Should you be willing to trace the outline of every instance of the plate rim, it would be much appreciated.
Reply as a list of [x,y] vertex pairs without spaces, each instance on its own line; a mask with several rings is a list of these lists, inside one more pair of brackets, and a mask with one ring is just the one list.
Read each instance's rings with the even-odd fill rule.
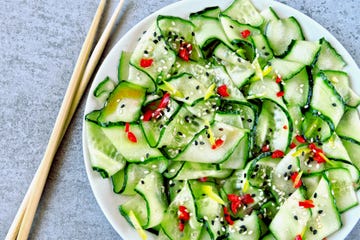
[[[100,66],[94,78],[87,96],[82,125],[82,145],[85,168],[86,168],[86,174],[96,201],[107,220],[111,224],[113,228],[124,240],[129,239],[140,239],[137,233],[119,212],[113,213],[114,208],[109,209],[109,201],[104,199],[104,187],[106,195],[110,193],[112,199],[110,203],[115,204],[114,198],[116,198],[116,194],[112,192],[112,188],[110,180],[102,179],[98,173],[92,170],[90,163],[89,154],[86,143],[85,116],[89,111],[100,107],[100,103],[92,102],[95,100],[91,94],[97,84],[104,79],[104,74],[108,71],[110,59],[117,59],[116,64],[110,63],[117,66],[120,51],[128,49],[131,45],[126,41],[139,37],[142,31],[147,29],[151,22],[160,14],[166,14],[175,10],[177,14],[170,14],[183,17],[188,16],[190,12],[200,10],[206,7],[218,5],[224,9],[224,6],[228,6],[233,0],[224,0],[220,2],[211,0],[196,0],[196,5],[193,0],[183,0],[168,5],[152,13],[136,24],[119,39],[109,52]],[[260,11],[266,7],[272,6],[277,13],[282,17],[295,16],[304,30],[304,34],[307,40],[309,32],[307,28],[312,27],[321,30],[321,36],[324,36],[340,54],[348,64],[343,71],[348,72],[350,76],[360,75],[360,71],[355,61],[346,49],[327,29],[308,16],[296,9],[277,1],[270,0],[251,0]],[[328,237],[328,240],[343,239],[351,232],[360,218],[360,204],[357,207],[353,208],[341,215],[343,222],[347,222],[350,219],[357,219],[344,224],[340,230]],[[351,83],[352,88],[358,93],[360,92],[360,80],[357,84],[353,79]],[[117,82],[117,70],[114,76],[110,77]],[[191,9],[183,11],[183,7],[189,5]],[[118,204],[128,198],[122,195],[122,201],[118,200]],[[360,191],[357,191],[358,199],[360,199]],[[148,234],[149,239],[153,239],[153,235]],[[310,26],[304,26],[304,23],[310,24]],[[118,205],[115,209],[118,210]]]

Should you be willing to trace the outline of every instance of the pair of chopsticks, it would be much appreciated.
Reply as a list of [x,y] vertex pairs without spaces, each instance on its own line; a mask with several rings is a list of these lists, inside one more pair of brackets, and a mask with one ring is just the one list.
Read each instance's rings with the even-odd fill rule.
[[53,159],[70,122],[74,114],[91,77],[97,65],[114,26],[117,18],[123,6],[124,0],[120,0],[114,12],[92,53],[91,52],[99,24],[105,8],[106,0],[101,0],[81,50],[59,112],[50,138],[43,158],[30,185],[22,202],[6,236],[6,240],[15,240],[13,239],[23,240],[27,239],[29,234],[34,217],[48,176]]

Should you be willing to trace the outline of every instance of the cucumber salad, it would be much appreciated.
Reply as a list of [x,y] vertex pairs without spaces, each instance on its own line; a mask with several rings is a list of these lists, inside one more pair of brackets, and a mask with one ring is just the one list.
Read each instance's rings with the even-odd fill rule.
[[359,185],[360,151],[360,121],[358,111],[360,98],[350,87],[350,75],[343,70],[347,63],[326,38],[308,41],[296,17],[280,17],[272,7],[259,11],[250,0],[235,0],[225,8],[214,6],[190,14],[187,19],[168,15],[159,15],[151,25],[139,38],[135,48],[122,51],[119,58],[117,79],[105,78],[91,93],[103,106],[87,113],[85,119],[86,144],[92,169],[111,182],[115,194],[127,196],[127,200],[119,206],[119,212],[139,234],[139,238],[145,239],[152,234],[157,239],[187,240],[206,239],[267,239],[288,240],[323,239],[342,228],[341,214],[358,205],[357,192]]

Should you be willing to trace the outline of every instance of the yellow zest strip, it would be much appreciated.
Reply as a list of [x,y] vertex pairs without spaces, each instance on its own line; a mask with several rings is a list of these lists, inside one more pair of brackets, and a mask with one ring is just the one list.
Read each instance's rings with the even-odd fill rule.
[[248,179],[245,179],[244,182],[243,188],[242,189],[243,193],[247,193],[249,189],[249,183]]
[[304,171],[300,171],[298,175],[297,176],[294,181],[293,186],[295,189],[295,185],[296,187],[299,182],[302,176],[303,172]]
[[326,157],[323,153],[320,152],[318,153],[319,155],[320,156],[329,164],[333,166],[335,166],[335,163]]
[[209,133],[209,141],[212,146],[215,144],[215,139],[214,134],[210,127],[210,124],[208,120],[205,120],[205,125],[207,126],[207,130],[206,128],[208,135]]
[[303,151],[305,155],[306,154],[311,152],[311,149],[310,149],[306,147],[307,148],[302,148],[296,151],[291,155],[294,157],[296,157],[302,155]]
[[145,232],[141,226],[133,211],[131,210],[130,210],[128,215],[130,220],[136,231],[137,231],[140,236],[142,240],[146,240],[147,238],[147,236]]
[[221,197],[213,191],[213,190],[212,186],[207,185],[203,185],[202,187],[202,191],[208,196],[215,201],[220,204],[225,205],[225,203]]
[[216,85],[214,82],[207,90],[204,97],[204,100],[207,100],[208,99],[215,94],[215,91],[214,91],[216,87]]
[[303,237],[306,231],[306,226],[304,226],[304,227],[300,235],[302,236],[300,237]]
[[165,91],[171,92],[170,93],[171,95],[176,96],[182,98],[183,96],[184,95],[180,92],[172,85],[168,82],[167,81],[163,81],[164,85],[159,87],[161,89]]

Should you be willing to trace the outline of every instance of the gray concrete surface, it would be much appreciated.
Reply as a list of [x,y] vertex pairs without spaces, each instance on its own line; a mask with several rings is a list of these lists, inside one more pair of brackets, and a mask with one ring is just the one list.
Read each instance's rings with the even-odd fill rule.
[[[1,108],[0,125],[0,239],[4,238],[42,157],[77,57],[98,4],[98,0],[0,0],[0,104]],[[87,179],[83,162],[81,138],[82,119],[85,102],[82,101],[54,161],[29,239],[121,239],[112,228],[102,213],[93,196]],[[313,18],[330,31],[345,47],[351,54],[359,66],[360,63],[360,32],[359,17],[360,5],[358,0],[341,1],[337,0],[281,0],[285,3],[299,10]],[[175,1],[176,0],[149,0],[145,1],[127,0],[117,29],[106,49],[107,53],[118,39],[133,26],[150,13]],[[358,224],[347,238],[352,240],[359,239],[360,225]],[[112,0],[107,7],[106,19],[110,16],[117,2]]]

